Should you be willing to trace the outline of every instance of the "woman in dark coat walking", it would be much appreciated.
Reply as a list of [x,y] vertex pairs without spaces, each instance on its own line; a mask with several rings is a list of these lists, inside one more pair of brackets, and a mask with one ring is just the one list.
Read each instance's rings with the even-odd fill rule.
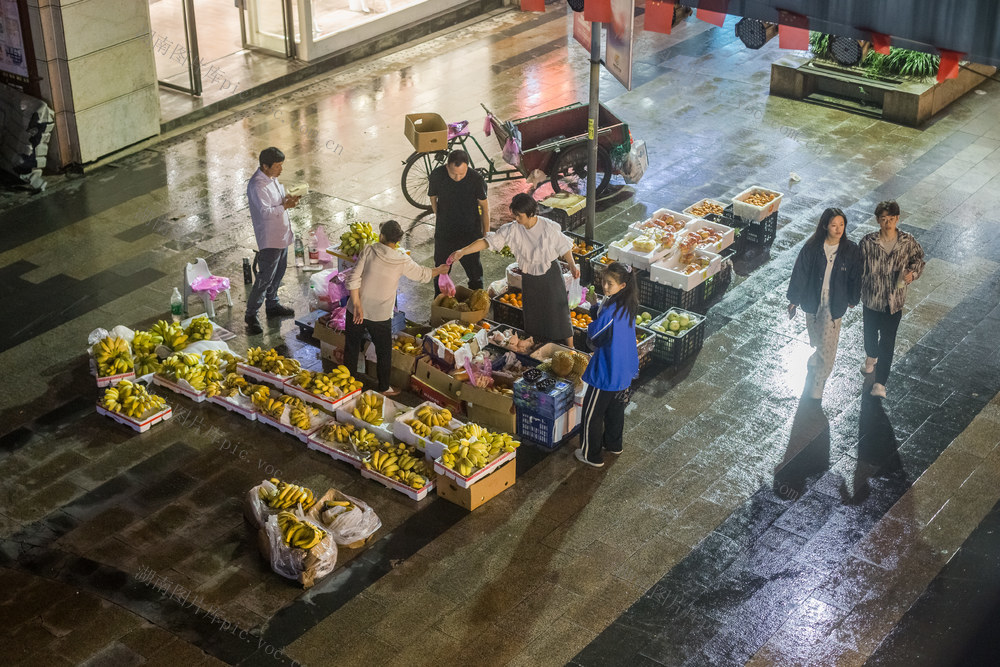
[[826,381],[832,371],[836,355],[842,317],[848,306],[856,306],[860,300],[861,278],[861,261],[859,247],[846,236],[846,217],[840,208],[828,208],[822,214],[814,233],[805,243],[796,260],[787,292],[789,317],[793,318],[799,305],[805,311],[807,329],[810,341],[815,350],[808,363],[810,374],[806,389],[814,399],[821,399]]

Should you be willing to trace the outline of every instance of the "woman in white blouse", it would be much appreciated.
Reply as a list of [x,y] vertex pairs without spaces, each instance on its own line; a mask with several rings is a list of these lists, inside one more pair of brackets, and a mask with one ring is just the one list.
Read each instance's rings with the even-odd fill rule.
[[568,346],[573,347],[573,334],[569,314],[568,296],[561,270],[556,259],[562,257],[569,266],[574,278],[579,278],[580,273],[572,254],[572,240],[563,233],[558,223],[537,215],[537,202],[529,195],[521,193],[513,197],[510,207],[516,221],[505,224],[496,231],[451,254],[451,262],[456,261],[465,255],[482,251],[488,248],[499,252],[505,246],[510,248],[522,273],[522,293],[525,331],[537,341],[564,341]]

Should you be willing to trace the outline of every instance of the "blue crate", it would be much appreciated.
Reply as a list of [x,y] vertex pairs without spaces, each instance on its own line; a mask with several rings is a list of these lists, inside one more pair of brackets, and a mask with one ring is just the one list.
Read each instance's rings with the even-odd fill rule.
[[571,434],[564,433],[565,419],[565,413],[553,418],[517,406],[516,412],[517,416],[517,434],[522,442],[529,441],[546,450],[553,450],[559,447]]
[[[514,404],[540,415],[555,418],[565,413],[574,404],[574,387],[572,383],[557,379],[555,387],[547,392],[538,391],[534,386],[526,382],[522,377],[514,382]],[[546,373],[545,377],[552,377]]]

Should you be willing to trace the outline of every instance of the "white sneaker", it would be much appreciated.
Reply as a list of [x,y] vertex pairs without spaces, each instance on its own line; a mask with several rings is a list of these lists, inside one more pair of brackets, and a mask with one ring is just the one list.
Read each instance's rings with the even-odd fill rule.
[[576,459],[581,462],[596,468],[600,468],[604,466],[603,461],[598,463],[592,462],[587,459],[584,454],[582,448],[577,448],[574,453]]
[[873,373],[877,362],[877,358],[867,357],[865,361],[861,367],[861,372],[864,374],[869,374]]
[[875,397],[886,398],[887,394],[886,392],[886,388],[883,384],[879,383],[875,383],[871,390],[871,395]]

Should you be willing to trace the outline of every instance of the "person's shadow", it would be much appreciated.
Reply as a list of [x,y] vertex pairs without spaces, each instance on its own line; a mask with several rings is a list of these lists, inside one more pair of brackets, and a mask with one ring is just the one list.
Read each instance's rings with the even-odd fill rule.
[[901,469],[901,463],[898,453],[898,444],[893,427],[885,412],[882,400],[871,396],[866,390],[862,395],[858,428],[858,460],[853,482],[853,492],[849,492],[845,481],[840,488],[841,495],[845,503],[861,503],[867,498],[871,490],[869,479],[876,476],[888,475]]
[[792,425],[788,444],[782,462],[775,467],[773,489],[775,494],[786,500],[795,501],[804,493],[807,478],[824,472],[830,467],[830,425],[821,405],[821,401],[802,395]]

